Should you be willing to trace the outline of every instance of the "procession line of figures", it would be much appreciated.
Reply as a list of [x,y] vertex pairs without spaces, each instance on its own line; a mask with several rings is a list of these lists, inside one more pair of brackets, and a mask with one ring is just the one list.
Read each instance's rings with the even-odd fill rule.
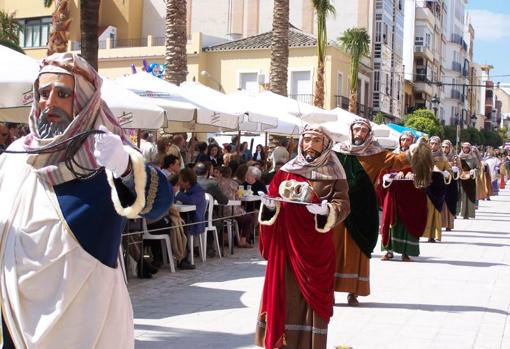
[[[174,199],[174,187],[156,166],[145,163],[143,155],[131,143],[101,96],[101,76],[80,56],[71,52],[44,57],[34,88],[34,100],[28,120],[30,133],[12,143],[0,156],[0,282],[1,318],[0,349],[76,348],[81,349],[134,348],[133,310],[118,260],[120,242],[127,219],[140,218],[155,222],[168,213]],[[326,348],[329,321],[333,313],[334,292],[348,292],[348,305],[358,305],[358,297],[370,294],[370,258],[379,236],[379,209],[382,208],[381,235],[386,259],[391,259],[394,252],[401,253],[406,261],[419,254],[419,237],[424,236],[433,241],[441,241],[441,226],[452,229],[455,215],[473,218],[477,201],[496,193],[498,166],[503,185],[507,161],[503,162],[490,151],[483,162],[477,149],[465,142],[459,155],[454,153],[452,143],[434,137],[417,141],[408,133],[402,134],[399,151],[388,151],[378,144],[367,119],[357,118],[351,123],[348,140],[337,144],[323,126],[306,125],[300,137],[296,156],[275,172],[259,211],[260,232],[259,247],[267,266],[256,329],[256,344],[268,348]],[[189,186],[182,186],[181,192],[190,191]]]
[[[260,214],[260,249],[262,255],[268,262],[256,333],[256,344],[266,348],[326,348],[329,319],[333,312],[334,292],[346,292],[348,305],[353,306],[359,305],[358,296],[370,295],[370,259],[380,233],[382,250],[386,252],[382,258],[386,261],[394,258],[394,253],[401,253],[403,261],[411,261],[411,256],[419,256],[419,239],[424,236],[430,242],[440,242],[442,229],[453,230],[456,215],[465,219],[474,218],[478,201],[497,194],[499,186],[504,186],[510,160],[498,150],[488,149],[486,157],[482,158],[477,148],[464,142],[458,155],[449,140],[442,141],[437,137],[415,139],[411,132],[405,132],[400,136],[399,148],[393,151],[383,149],[374,138],[370,123],[359,117],[350,124],[350,139],[343,143],[334,144],[327,130],[319,126],[305,128],[298,147],[298,156],[283,167],[270,184],[269,196],[282,197],[282,188],[290,188],[301,192],[306,185],[312,187],[314,205],[305,206],[269,198],[263,198]],[[303,183],[300,188],[295,182]]]

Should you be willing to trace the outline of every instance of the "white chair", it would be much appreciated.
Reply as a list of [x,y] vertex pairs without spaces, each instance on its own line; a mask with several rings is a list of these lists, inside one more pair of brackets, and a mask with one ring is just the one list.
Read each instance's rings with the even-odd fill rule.
[[145,219],[142,219],[142,228],[144,233],[143,236],[143,240],[160,240],[162,244],[163,262],[164,264],[167,260],[170,267],[171,272],[173,273],[175,272],[175,268],[173,256],[171,247],[171,243],[169,235],[165,233],[160,235],[153,235],[148,232],[147,223]]
[[200,234],[200,242],[203,246],[203,250],[202,257],[204,262],[206,260],[207,252],[207,235],[209,231],[213,232],[214,236],[216,251],[220,259],[222,258],[219,243],[218,233],[216,227],[212,224],[214,204],[214,200],[211,194],[205,193],[205,196],[207,204],[206,212],[207,224],[204,230],[204,234]]

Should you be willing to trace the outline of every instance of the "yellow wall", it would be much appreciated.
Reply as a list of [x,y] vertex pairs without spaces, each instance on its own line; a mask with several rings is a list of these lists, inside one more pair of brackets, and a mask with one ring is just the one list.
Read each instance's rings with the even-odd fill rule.
[[99,27],[105,27],[110,25],[117,28],[118,39],[122,40],[125,39],[137,39],[141,37],[141,33],[143,10],[143,2],[139,0],[103,0],[101,4],[99,20]]

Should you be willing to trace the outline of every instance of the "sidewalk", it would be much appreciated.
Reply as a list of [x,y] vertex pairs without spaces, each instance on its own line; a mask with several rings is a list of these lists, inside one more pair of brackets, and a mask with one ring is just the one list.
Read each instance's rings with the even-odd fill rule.
[[[328,349],[340,345],[349,345],[356,349],[368,348],[510,348],[510,325],[507,321],[510,299],[510,190],[505,190],[490,201],[482,201],[475,220],[456,220],[455,231],[443,233],[443,242],[434,244],[424,242],[420,244],[421,256],[411,263],[400,262],[399,256],[392,262],[381,262],[380,246],[376,248],[371,264],[371,296],[360,298],[361,305],[357,308],[346,307],[346,294],[336,293],[336,306],[329,326]],[[149,280],[131,279],[128,287],[134,307],[136,347],[141,349],[172,348],[254,348],[253,339],[265,268],[256,250],[237,249],[235,255],[220,259],[209,259],[204,266],[199,261],[197,271],[179,271],[173,275],[164,269]]]

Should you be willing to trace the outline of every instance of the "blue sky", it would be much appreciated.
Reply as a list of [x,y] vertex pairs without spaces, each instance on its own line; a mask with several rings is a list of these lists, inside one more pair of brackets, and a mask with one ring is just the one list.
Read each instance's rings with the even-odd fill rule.
[[[474,59],[476,63],[493,65],[495,69],[491,71],[491,76],[494,76],[493,80],[503,82],[510,83],[510,7],[510,0],[468,0],[468,4],[467,9],[472,19],[472,23],[475,30]],[[496,76],[505,74],[509,75],[505,78]]]

